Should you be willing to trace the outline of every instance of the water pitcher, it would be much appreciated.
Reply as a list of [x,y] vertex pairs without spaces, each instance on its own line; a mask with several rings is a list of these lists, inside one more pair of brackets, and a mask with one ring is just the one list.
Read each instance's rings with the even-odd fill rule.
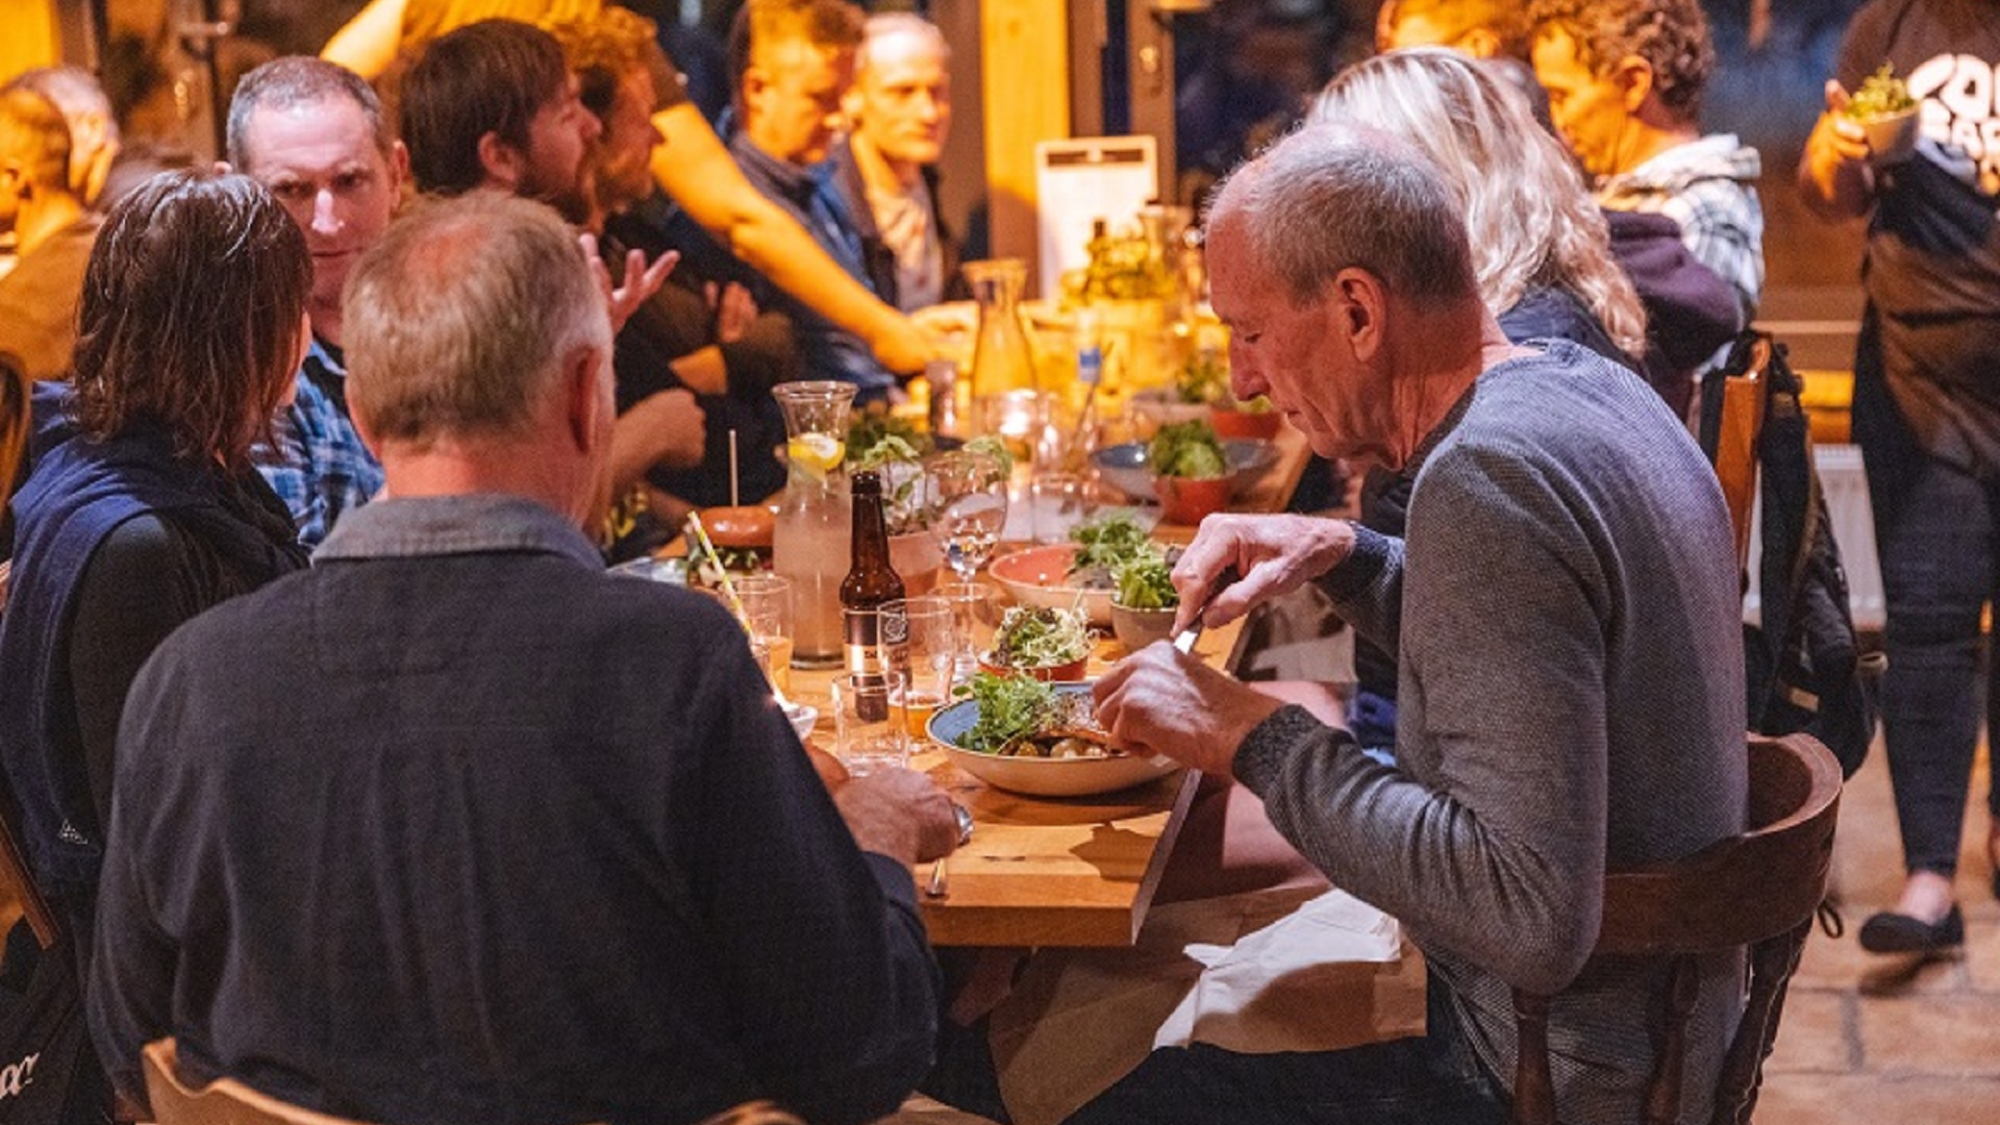
[[857,389],[851,384],[834,381],[807,381],[782,384],[773,389],[786,420],[788,477],[774,528],[774,570],[790,581],[793,593],[794,633],[793,667],[801,668],[838,667],[843,661],[842,615],[838,589],[849,568],[851,501],[845,463],[845,444],[851,403]]

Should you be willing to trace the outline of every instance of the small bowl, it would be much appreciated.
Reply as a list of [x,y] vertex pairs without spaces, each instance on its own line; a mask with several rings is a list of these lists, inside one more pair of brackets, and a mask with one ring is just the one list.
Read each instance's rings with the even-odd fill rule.
[[1024,675],[1043,682],[1078,682],[1084,679],[1088,656],[1061,665],[1023,668],[996,663],[991,652],[983,652],[978,655],[979,668],[984,671],[996,675]]
[[1217,434],[1224,439],[1236,438],[1269,441],[1276,437],[1283,417],[1276,410],[1250,411],[1217,408],[1211,415],[1210,421]]
[[1857,120],[1867,137],[1871,149],[1870,162],[1878,168],[1906,161],[1915,153],[1918,137],[1918,110],[1914,107],[1903,112]]
[[[1147,460],[1147,442],[1130,442],[1103,447],[1091,453],[1090,460],[1100,479],[1128,495],[1133,500],[1144,501],[1154,498],[1153,473]],[[1230,438],[1222,443],[1233,473],[1230,479],[1235,493],[1246,489],[1277,459],[1276,447],[1269,442]]]
[[[926,728],[930,738],[942,747],[953,764],[994,788],[1031,795],[1050,797],[1089,796],[1117,791],[1150,782],[1178,770],[1178,764],[1165,757],[1118,756],[1103,758],[1050,759],[1003,757],[963,749],[956,742],[978,721],[978,700],[966,699],[935,711]],[[1089,683],[1063,684],[1061,691],[1089,692]]]
[[1111,619],[1114,636],[1129,651],[1136,651],[1152,643],[1170,638],[1173,631],[1173,624],[1178,612],[1178,608],[1152,609],[1137,609],[1124,606],[1114,601],[1111,608]]
[[1162,515],[1165,522],[1192,526],[1198,525],[1206,516],[1226,510],[1233,491],[1232,478],[1197,479],[1173,477],[1156,477],[1153,482],[1155,492],[1162,504]]

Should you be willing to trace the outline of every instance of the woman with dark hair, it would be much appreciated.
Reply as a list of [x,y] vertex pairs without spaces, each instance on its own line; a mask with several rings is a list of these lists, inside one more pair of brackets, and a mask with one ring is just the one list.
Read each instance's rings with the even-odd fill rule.
[[11,502],[16,521],[13,589],[0,629],[0,728],[8,733],[0,752],[37,883],[64,910],[85,953],[110,792],[115,737],[127,690],[146,657],[176,626],[218,602],[306,565],[286,509],[250,464],[249,451],[289,395],[307,337],[304,309],[312,274],[303,235],[276,201],[249,177],[175,172],[155,176],[122,200],[106,220],[86,270],[71,391],[59,433]]

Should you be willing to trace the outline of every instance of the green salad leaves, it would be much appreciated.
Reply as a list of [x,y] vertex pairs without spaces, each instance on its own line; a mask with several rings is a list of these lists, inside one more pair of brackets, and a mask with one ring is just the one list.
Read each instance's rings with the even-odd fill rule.
[[977,702],[978,719],[958,741],[962,748],[981,753],[997,754],[1018,740],[1034,736],[1058,718],[1060,706],[1056,689],[1051,685],[1026,676],[1011,676],[980,672],[957,690],[960,695],[968,695]]
[[1163,425],[1148,445],[1147,460],[1152,471],[1160,476],[1194,479],[1213,479],[1227,476],[1230,471],[1226,452],[1210,423],[1204,419]]

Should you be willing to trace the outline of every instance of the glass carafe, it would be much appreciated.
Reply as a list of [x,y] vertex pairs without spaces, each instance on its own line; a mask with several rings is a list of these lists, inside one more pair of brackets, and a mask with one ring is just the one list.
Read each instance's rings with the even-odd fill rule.
[[774,570],[790,581],[793,593],[794,668],[837,668],[843,661],[842,617],[838,589],[848,570],[851,527],[851,501],[845,464],[845,442],[855,385],[834,381],[806,381],[781,384],[772,390],[784,414],[788,432],[787,452],[788,476],[773,534]]
[[978,306],[978,325],[971,371],[971,395],[975,425],[982,412],[981,401],[1016,392],[1035,392],[1045,389],[1040,386],[1030,346],[1021,321],[1019,303],[1026,276],[1025,262],[1017,258],[966,262],[962,269]]

